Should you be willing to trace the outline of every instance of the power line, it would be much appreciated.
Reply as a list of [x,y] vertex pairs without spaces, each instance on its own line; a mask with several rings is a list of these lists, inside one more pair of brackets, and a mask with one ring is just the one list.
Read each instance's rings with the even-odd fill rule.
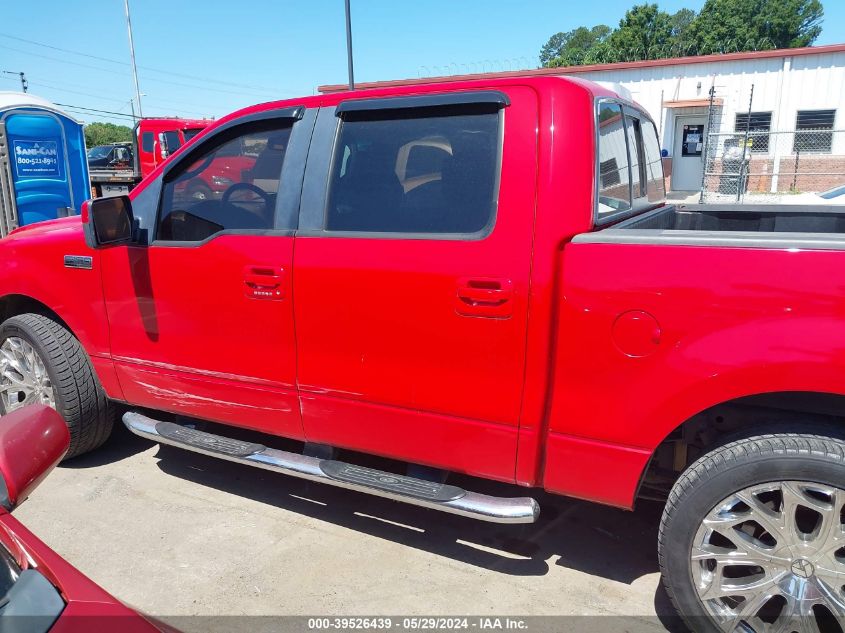
[[25,73],[21,71],[14,71],[5,70],[1,71],[4,74],[13,75],[17,75],[20,81],[23,93],[26,93],[28,89],[28,82],[26,78]]
[[[114,118],[119,117],[122,119],[137,119],[132,114],[128,114],[117,111],[106,110],[56,102],[56,105],[60,106],[69,110],[74,110],[83,111],[84,114],[95,114],[98,116],[102,116],[106,118]],[[156,118],[155,116],[146,118]]]
[[[46,80],[36,77],[35,80],[36,85],[44,86],[62,92],[67,92],[84,96],[100,100],[113,101],[117,103],[126,104],[128,100],[123,98],[118,98],[112,92],[110,97],[102,96],[101,93],[95,94],[88,92],[80,92],[70,89],[63,88],[66,87],[87,89],[86,86],[75,83],[61,81],[50,78]],[[165,104],[171,107],[175,107],[182,111],[201,115],[208,114],[208,110],[203,111],[186,109],[183,105],[192,108],[205,107],[197,103],[166,99],[161,99],[153,95],[147,99],[161,104]],[[0,77],[0,78],[12,80],[10,78]],[[95,87],[90,89],[97,90]]]
[[91,108],[69,104],[67,104],[56,102],[56,105],[68,108],[73,108],[78,110],[89,111],[95,113],[107,114],[115,116],[125,117],[131,119],[136,118],[129,114],[113,111],[104,110]]
[[22,54],[47,60],[95,70],[102,72],[113,74],[121,76],[125,76],[125,72],[122,72],[81,63],[39,54],[4,45],[0,45],[0,48],[17,52]]
[[[25,51],[4,45],[0,45],[1,48],[55,62],[99,71],[124,77],[127,77],[125,72],[113,70],[69,60],[62,59]],[[220,88],[215,88],[207,86],[195,85],[155,78],[146,78],[147,81],[198,90],[237,95],[249,94],[242,90],[228,90]],[[249,96],[256,96],[263,99],[272,98],[268,93],[260,94],[254,93]]]
[[126,126],[127,122],[126,118],[122,118],[112,115],[99,114],[93,115],[89,113],[74,110],[70,108],[66,108],[66,111],[72,114],[84,117],[85,116],[94,116],[98,119],[106,119],[117,122]]
[[[0,33],[0,37],[6,38],[58,51],[76,55],[110,63],[128,66],[129,64],[125,62],[69,49],[67,49],[5,33]],[[208,82],[235,87],[245,88],[262,92],[268,92],[267,88],[257,86],[226,81],[212,78],[203,77],[192,74],[181,73],[139,65],[138,68],[149,71],[168,75],[190,79],[199,79]]]
[[[67,90],[63,88],[55,88],[39,81],[31,82],[37,86],[43,86],[61,92],[70,93],[88,97],[107,100],[123,104],[128,100],[106,98],[77,91]],[[72,105],[55,102],[58,105],[69,108],[86,110],[92,112],[96,112],[101,115],[108,113],[116,116],[133,118],[131,114]],[[185,109],[180,107],[176,107],[174,112],[192,114],[206,117],[209,113]],[[10,77],[4,77],[0,76],[0,78],[9,81],[19,81]],[[164,101],[157,99],[153,99],[153,101],[164,103],[176,103]],[[106,117],[110,119],[115,117]],[[182,117],[186,119],[191,117]]]
[[177,86],[185,88],[197,89],[205,91],[209,91],[227,94],[239,95],[242,96],[246,94],[266,99],[268,98],[273,99],[272,95],[265,94],[247,93],[242,90],[228,90],[220,88],[213,88],[205,86],[199,86],[187,84],[180,82],[166,80],[162,79],[145,77],[145,81],[149,81],[157,83]]
[[[71,94],[123,104],[126,104],[128,100],[106,97],[68,89],[51,85],[42,81],[33,81],[32,84],[36,86],[42,86],[58,92]],[[157,106],[156,109],[160,110],[165,108],[170,109],[177,114],[185,113],[186,114],[197,115],[204,118],[210,115],[208,111],[193,110],[182,107],[179,103],[156,98],[148,99],[148,100],[162,105]],[[18,81],[9,77],[0,77],[0,79],[4,79],[10,81]],[[132,116],[128,114],[124,116]]]
[[39,80],[40,81],[32,81],[31,84],[38,86],[42,86],[56,91],[78,95],[100,100],[121,103],[125,103],[127,99],[119,99],[101,96],[73,90],[52,85]]

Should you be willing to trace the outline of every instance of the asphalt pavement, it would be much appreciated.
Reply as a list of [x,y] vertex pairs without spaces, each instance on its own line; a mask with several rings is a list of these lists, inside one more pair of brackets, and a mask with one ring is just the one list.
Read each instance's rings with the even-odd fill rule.
[[[534,525],[512,526],[483,523],[206,457],[139,439],[120,427],[103,449],[60,465],[17,511],[16,516],[56,551],[123,602],[186,631],[259,630],[259,621],[278,631],[284,619],[228,619],[223,616],[509,616],[588,616],[550,619],[552,629],[660,631],[679,628],[666,615],[672,611],[660,585],[655,547],[660,507],[646,501],[633,513],[583,502],[540,494],[542,517]],[[522,489],[464,478],[459,485],[491,494],[524,495]]]

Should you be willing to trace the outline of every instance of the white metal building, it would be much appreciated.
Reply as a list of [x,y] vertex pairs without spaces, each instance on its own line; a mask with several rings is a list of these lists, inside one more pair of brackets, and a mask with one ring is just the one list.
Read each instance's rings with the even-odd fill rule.
[[[705,138],[712,142],[719,153],[748,128],[750,134],[741,140],[749,149],[751,182],[748,187],[758,191],[819,190],[845,182],[845,133],[834,133],[845,125],[845,44],[825,46],[558,68],[370,83],[356,86],[364,88],[427,82],[528,75],[574,75],[597,81],[618,83],[629,89],[634,99],[646,108],[657,124],[666,155],[665,168],[673,190],[699,190],[702,186],[705,170],[722,169],[705,160]],[[320,86],[322,92],[342,91],[346,86]],[[801,181],[796,180],[795,172],[801,172]]]

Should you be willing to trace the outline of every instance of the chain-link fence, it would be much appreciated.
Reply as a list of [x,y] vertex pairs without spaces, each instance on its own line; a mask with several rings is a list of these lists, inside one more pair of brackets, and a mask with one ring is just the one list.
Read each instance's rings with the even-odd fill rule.
[[708,202],[797,202],[802,202],[806,195],[823,192],[845,185],[845,130],[819,129],[796,129],[785,131],[770,131],[762,130],[727,132],[712,132],[707,135],[704,164],[703,199]]

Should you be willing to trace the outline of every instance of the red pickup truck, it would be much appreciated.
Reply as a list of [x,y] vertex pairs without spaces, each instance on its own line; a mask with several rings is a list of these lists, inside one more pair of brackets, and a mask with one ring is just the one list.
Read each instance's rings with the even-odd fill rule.
[[[8,411],[34,400],[55,405],[70,426],[72,456],[98,447],[110,433],[117,402],[129,408],[122,421],[137,435],[237,462],[483,520],[514,523],[535,521],[540,511],[533,497],[492,497],[448,483],[449,473],[463,473],[627,508],[643,497],[666,501],[658,545],[665,586],[679,611],[696,630],[791,630],[845,615],[845,326],[844,213],[832,207],[677,206],[666,204],[656,127],[641,108],[608,89],[577,79],[543,77],[415,86],[308,97],[246,108],[208,127],[142,182],[129,196],[94,200],[81,215],[21,228],[0,243],[0,407]],[[216,155],[248,152],[257,157],[219,197],[201,200],[185,194],[185,184],[213,168]],[[285,451],[241,438],[221,424],[299,440],[302,452]],[[361,466],[359,452],[391,457],[392,472]],[[213,432],[198,429],[194,419],[218,423]]]

